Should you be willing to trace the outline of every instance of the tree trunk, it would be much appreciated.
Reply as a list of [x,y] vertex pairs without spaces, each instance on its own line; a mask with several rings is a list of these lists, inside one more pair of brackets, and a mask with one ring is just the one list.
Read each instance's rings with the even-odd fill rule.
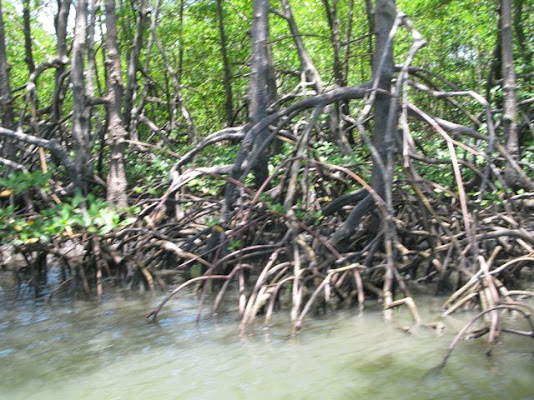
[[35,71],[35,65],[33,57],[32,42],[31,32],[30,9],[30,0],[23,0],[23,25],[24,29],[25,49],[25,59],[30,75]]
[[115,10],[115,0],[105,0],[106,29],[106,44],[108,71],[107,91],[108,135],[107,139],[110,149],[110,170],[107,181],[107,201],[120,207],[127,206],[127,184],[125,166],[125,149],[126,129],[121,114],[121,107],[123,87],[121,72],[120,56],[118,46],[116,17]]
[[136,30],[129,57],[127,71],[127,84],[125,96],[124,118],[126,130],[129,132],[133,130],[130,124],[131,121],[133,104],[135,100],[135,95],[137,91],[137,73],[139,66],[139,59],[143,42],[143,35],[148,13],[148,9],[147,0],[139,0],[136,21]]
[[[388,38],[395,21],[395,0],[377,0],[375,13],[376,45],[376,50],[373,56],[373,77],[379,79],[374,105],[373,126],[373,137],[372,142],[378,153],[382,166],[387,165],[388,151],[392,151],[390,140],[395,134],[389,130],[396,130],[396,117],[392,122],[389,116],[390,112],[392,80],[394,68],[393,55],[393,45],[388,46]],[[358,203],[349,215],[339,230],[332,236],[331,243],[336,244],[350,236],[359,225],[361,219],[374,205],[374,200],[369,194],[365,199]],[[381,167],[379,161],[374,160],[372,169],[371,186],[380,197],[384,198],[386,189],[385,172]],[[382,57],[384,62],[381,69],[379,70]]]
[[[394,0],[377,0],[376,7],[376,50],[373,56],[373,73],[375,76],[378,71],[380,61],[385,53],[385,58],[379,78],[378,91],[376,96],[373,120],[374,127],[373,132],[373,143],[385,166],[387,150],[386,138],[388,134],[388,129],[396,129],[396,120],[392,126],[388,126],[388,118],[390,110],[392,78],[394,69],[393,50],[393,46],[387,47],[387,42],[389,35],[394,23],[394,17],[393,10]],[[376,161],[373,164],[371,185],[380,197],[384,197],[384,176]]]
[[[5,33],[2,10],[2,0],[0,0],[0,114],[0,121],[3,127],[9,129],[13,129],[14,125],[12,102],[11,88],[9,76],[9,72],[10,68],[8,63],[6,51]],[[15,149],[10,139],[4,137],[3,141],[2,152],[3,157],[13,160],[15,155]]]
[[[153,31],[157,46],[161,54],[162,60],[174,87],[174,96],[171,102],[168,102],[172,105],[169,110],[170,117],[169,128],[171,130],[175,128],[177,117],[177,106],[179,106],[182,115],[186,122],[188,131],[187,133],[189,142],[193,142],[195,138],[195,126],[190,112],[186,105],[182,95],[181,74],[178,70],[176,73],[166,54],[166,51],[162,44]],[[179,71],[181,68],[181,61],[179,61]],[[168,91],[168,97],[170,97],[170,91]],[[151,28],[155,29],[155,26]]]
[[171,74],[175,82],[174,76],[176,76],[175,91],[176,99],[180,107],[182,115],[186,121],[188,132],[188,138],[190,143],[194,143],[196,139],[196,130],[192,116],[188,108],[185,103],[182,93],[182,84],[183,68],[184,50],[185,46],[183,36],[184,16],[185,0],[181,0],[180,4],[179,19],[179,48],[178,71],[177,75]]
[[[269,136],[268,127],[258,131],[250,129],[255,125],[267,117],[269,112],[268,107],[275,102],[276,94],[276,86],[274,78],[274,71],[269,42],[269,0],[253,0],[253,17],[251,29],[251,70],[248,94],[249,98],[249,106],[248,113],[249,121],[248,128],[231,171],[231,177],[239,180],[244,169],[250,167],[254,173],[254,182],[256,187],[260,187],[268,176],[269,145],[260,150],[260,146]],[[225,199],[225,212],[230,211],[238,197],[236,185],[229,182],[226,186]],[[253,159],[249,160],[249,156],[258,152],[258,156]],[[246,165],[248,161],[252,165]]]
[[[94,97],[96,91],[95,82],[97,82],[98,76],[96,64],[95,43],[96,26],[97,14],[100,7],[100,0],[90,0],[89,17],[89,22],[87,36],[87,58],[86,81],[86,92],[89,97]],[[101,91],[98,96],[103,96]],[[100,90],[100,85],[98,87]]]
[[[501,27],[502,74],[503,82],[503,95],[504,99],[503,110],[503,125],[506,143],[506,149],[517,162],[520,158],[520,149],[517,122],[516,83],[516,78],[514,68],[513,43],[512,32],[512,22],[511,15],[512,7],[511,0],[501,0],[500,5],[501,19],[500,17]],[[515,187],[520,185],[520,177],[511,165],[507,165],[505,172],[505,179],[508,185]]]
[[[265,118],[268,114],[268,107],[275,102],[276,94],[276,85],[274,79],[274,70],[269,41],[269,0],[254,0],[253,5],[254,13],[251,31],[252,52],[251,63],[251,75],[249,87],[250,104],[249,109],[249,119],[253,126]],[[269,149],[265,148],[260,154],[253,168],[256,186],[258,187],[268,178],[268,167]],[[266,129],[258,133],[257,137],[253,138],[253,152],[264,141],[268,134]]]
[[332,0],[332,4],[331,6],[329,0],[322,0],[325,7],[328,22],[330,30],[330,40],[332,44],[333,52],[333,67],[334,77],[336,85],[340,87],[343,86],[343,75],[340,58],[340,44],[339,29],[338,6],[338,0]]
[[[525,33],[525,21],[528,17],[528,8],[524,11],[524,0],[514,0],[514,29],[519,51],[523,61],[525,80],[530,84],[533,80],[534,65],[533,64],[533,53],[532,46],[529,46],[529,40]],[[532,10],[532,6],[530,6],[530,10]]]
[[[332,5],[330,6],[329,0],[323,0],[330,29],[330,35],[333,51],[333,68],[335,84],[339,87],[343,87],[344,83],[342,65],[340,59],[340,41],[338,9],[338,0],[332,0]],[[341,153],[347,155],[351,153],[351,148],[343,132],[342,123],[342,116],[343,114],[340,103],[335,103],[330,106],[331,109],[329,115],[329,126],[334,140],[338,146]]]
[[92,176],[91,157],[91,140],[89,130],[89,109],[87,105],[86,91],[84,74],[85,70],[84,60],[87,48],[87,17],[88,7],[87,0],[79,0],[77,5],[75,31],[73,43],[71,70],[71,76],[73,101],[72,132],[76,151],[75,160],[76,167],[80,175],[80,188],[84,194],[88,191],[88,178]]
[[[492,90],[494,86],[496,81],[499,81],[502,77],[502,49],[501,30],[499,29],[495,48],[493,52],[493,57],[488,73],[486,81],[486,85],[485,98],[488,103],[492,104]],[[499,27],[501,17],[499,14]]]
[[234,113],[233,108],[232,81],[230,65],[228,60],[226,40],[226,35],[224,25],[223,11],[222,4],[222,0],[217,0],[217,10],[219,30],[221,53],[223,61],[224,80],[225,100],[225,108],[227,124],[228,126],[232,125]]
[[300,34],[298,27],[294,18],[292,10],[288,0],[281,0],[281,4],[284,11],[284,17],[287,21],[294,41],[297,48],[297,52],[301,66],[301,70],[304,74],[307,82],[311,82],[317,94],[323,93],[324,89],[324,85],[320,76],[315,66],[312,61],[310,56]]
[[[301,70],[304,74],[306,81],[311,83],[317,94],[324,93],[324,84],[316,68],[313,63],[305,46],[293,15],[291,7],[288,0],[281,0],[282,8],[285,11],[283,17],[287,20],[293,39],[297,48]],[[342,111],[340,103],[335,103],[327,107],[328,115],[328,123],[332,134],[333,140],[343,154],[348,154],[352,151],[350,145],[342,131],[340,120],[340,116]],[[336,11],[331,14],[328,2],[325,0],[325,5],[327,5],[327,14],[329,21],[334,15],[337,21],[337,3],[335,3]],[[338,86],[344,86],[346,82],[340,75],[336,77]],[[339,54],[339,38],[337,33],[333,37],[332,41],[338,43],[337,50],[333,51]],[[337,32],[339,23],[335,22],[335,31]],[[337,61],[333,62],[336,66],[339,61],[339,56],[337,56]]]
[[343,74],[343,86],[347,86],[348,84],[350,52],[351,47],[352,35],[353,22],[354,10],[354,0],[349,0],[348,5],[349,10],[348,13],[348,19],[346,35],[345,53],[344,57]]
[[[70,13],[71,0],[58,0],[58,11],[55,19],[56,39],[57,37],[56,48],[56,58],[64,63],[68,63],[67,54],[67,30],[69,11]],[[60,65],[55,72],[55,92],[53,108],[53,113],[55,121],[59,121],[61,117],[61,105],[63,98],[62,82],[63,78],[62,77],[65,71],[65,65]]]
[[[149,70],[153,46],[156,39],[156,26],[159,16],[161,0],[156,0],[156,1],[151,10],[150,19],[149,34],[144,55],[144,64],[142,67],[143,72]],[[135,128],[135,127],[140,116],[143,112],[146,104],[150,86],[150,78],[148,74],[144,74],[143,88],[138,100],[132,107],[130,126]],[[132,136],[132,129],[130,129],[130,136],[134,139]],[[170,115],[172,111],[168,111]]]

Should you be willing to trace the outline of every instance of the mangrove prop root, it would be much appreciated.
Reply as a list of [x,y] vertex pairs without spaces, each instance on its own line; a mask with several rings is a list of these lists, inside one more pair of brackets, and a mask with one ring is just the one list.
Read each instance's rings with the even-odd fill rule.
[[[467,332],[471,327],[476,322],[485,315],[501,310],[518,311],[527,321],[531,330],[528,332],[519,331],[511,329],[507,329],[499,328],[504,332],[512,333],[533,338],[534,338],[534,323],[531,317],[534,310],[526,304],[518,302],[513,302],[515,303],[500,304],[478,313],[468,324],[466,324],[453,340],[449,346],[438,368],[444,368],[448,360],[454,349],[460,340]],[[483,334],[491,332],[490,328],[487,327],[483,329]],[[493,337],[489,338],[493,340]]]
[[[413,283],[455,291],[442,308],[445,316],[469,304],[483,307],[479,318],[485,318],[491,342],[510,328],[503,328],[498,310],[518,309],[510,299],[531,293],[514,291],[514,284],[534,266],[534,217],[527,202],[534,199],[532,191],[513,196],[505,186],[499,192],[497,183],[505,183],[500,173],[503,163],[511,164],[528,184],[527,162],[516,163],[504,147],[496,142],[496,120],[502,117],[480,95],[451,86],[448,92],[440,78],[410,64],[424,41],[404,14],[394,9],[395,23],[385,46],[391,48],[396,30],[405,29],[412,35],[412,44],[389,86],[380,84],[387,53],[379,54],[374,76],[369,82],[328,90],[281,107],[252,126],[229,128],[210,135],[194,149],[176,159],[162,197],[154,199],[145,192],[131,201],[143,209],[135,222],[97,238],[86,231],[60,238],[46,249],[26,246],[28,254],[38,250],[57,258],[63,244],[84,247],[81,264],[72,262],[57,288],[64,288],[68,283],[102,299],[108,281],[120,285],[145,284],[150,291],[166,284],[161,277],[164,271],[175,272],[174,288],[148,316],[154,321],[167,301],[193,283],[203,282],[202,300],[209,299],[208,286],[214,290],[213,311],[218,310],[225,296],[235,288],[243,332],[263,313],[267,325],[277,308],[288,310],[295,332],[309,315],[324,308],[342,307],[355,301],[362,309],[369,298],[382,298],[384,316],[393,316],[393,307],[407,306],[416,325],[422,321],[408,288]],[[343,115],[344,122],[365,152],[354,146],[351,160],[323,161],[328,158],[319,149],[332,138],[322,119],[335,102],[344,102],[354,116]],[[226,140],[241,140],[251,151],[230,165],[188,166],[199,153]],[[247,181],[249,171],[276,137],[291,138],[284,143],[294,151],[273,155],[268,161],[273,167],[268,177],[251,188]],[[66,150],[56,142],[1,128],[0,135],[51,151],[71,175],[76,172]],[[431,101],[442,98],[454,105],[473,127],[435,117],[421,104],[410,104],[407,99],[429,95]],[[384,149],[372,140],[367,123],[381,97],[389,100],[388,131]],[[482,114],[478,117],[461,106],[458,96],[473,100]],[[217,183],[217,190],[200,190],[193,182],[206,179]],[[33,278],[16,271],[21,281],[31,282]],[[409,130],[417,125],[417,136]],[[254,142],[254,136],[262,137],[261,142]],[[201,189],[212,189],[208,183]]]

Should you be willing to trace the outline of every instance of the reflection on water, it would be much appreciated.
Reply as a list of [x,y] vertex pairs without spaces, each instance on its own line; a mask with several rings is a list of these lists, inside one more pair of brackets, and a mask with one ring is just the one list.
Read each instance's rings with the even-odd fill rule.
[[[353,399],[534,399],[534,351],[531,339],[508,336],[494,350],[492,358],[485,358],[486,344],[482,341],[462,342],[452,356],[445,370],[440,373],[429,371],[438,364],[453,335],[465,320],[447,319],[448,332],[439,337],[433,331],[421,328],[409,335],[383,322],[379,313],[369,311],[359,315],[354,311],[337,313],[327,319],[310,319],[305,322],[303,333],[295,339],[289,338],[287,315],[282,315],[268,331],[258,328],[255,336],[243,338],[238,337],[238,324],[233,316],[206,319],[195,325],[197,304],[193,299],[181,299],[170,303],[164,310],[157,324],[147,324],[143,317],[158,301],[117,299],[100,305],[84,302],[57,303],[52,305],[4,305],[0,311],[0,399],[7,399]],[[428,321],[438,318],[438,301],[421,301],[427,308],[422,311]]]

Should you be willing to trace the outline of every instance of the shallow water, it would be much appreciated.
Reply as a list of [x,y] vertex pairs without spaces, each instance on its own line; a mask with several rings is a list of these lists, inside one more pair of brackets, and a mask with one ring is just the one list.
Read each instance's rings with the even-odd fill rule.
[[[302,335],[290,338],[286,313],[280,313],[269,331],[258,327],[254,336],[239,338],[238,325],[234,315],[206,318],[195,324],[198,303],[191,297],[169,302],[156,324],[147,324],[143,317],[159,301],[116,298],[99,305],[89,302],[57,302],[50,305],[29,303],[19,304],[3,303],[0,312],[0,399],[316,399],[534,399],[534,348],[532,339],[508,336],[495,348],[491,358],[484,356],[487,349],[484,340],[461,342],[441,374],[431,371],[439,362],[454,334],[471,315],[466,315],[445,320],[448,330],[441,337],[431,330],[419,327],[411,336],[383,321],[379,312],[370,310],[360,315],[357,311],[338,312],[325,319],[306,319]],[[426,321],[439,320],[439,300],[424,299],[418,303]]]

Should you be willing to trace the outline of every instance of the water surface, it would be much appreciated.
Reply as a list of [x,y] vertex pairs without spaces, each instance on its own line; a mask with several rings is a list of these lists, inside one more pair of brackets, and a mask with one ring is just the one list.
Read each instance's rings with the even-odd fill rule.
[[[163,311],[157,324],[147,324],[144,317],[159,299],[131,300],[118,297],[99,305],[89,302],[55,300],[51,305],[33,303],[15,304],[4,302],[0,311],[0,399],[102,399],[402,399],[534,399],[534,349],[532,339],[508,336],[494,349],[492,358],[485,357],[487,346],[483,340],[461,342],[444,370],[440,374],[428,372],[438,364],[453,335],[469,318],[469,314],[445,320],[447,330],[442,336],[429,329],[417,328],[411,336],[392,325],[384,323],[379,313],[371,310],[361,314],[356,311],[337,312],[325,318],[307,319],[302,335],[291,339],[286,313],[280,313],[269,331],[258,327],[254,336],[240,337],[235,314],[206,318],[195,324],[198,303],[192,298],[182,298],[170,302]],[[439,320],[439,300],[425,299],[418,302],[426,321]],[[405,316],[401,312],[397,317],[402,321]]]

